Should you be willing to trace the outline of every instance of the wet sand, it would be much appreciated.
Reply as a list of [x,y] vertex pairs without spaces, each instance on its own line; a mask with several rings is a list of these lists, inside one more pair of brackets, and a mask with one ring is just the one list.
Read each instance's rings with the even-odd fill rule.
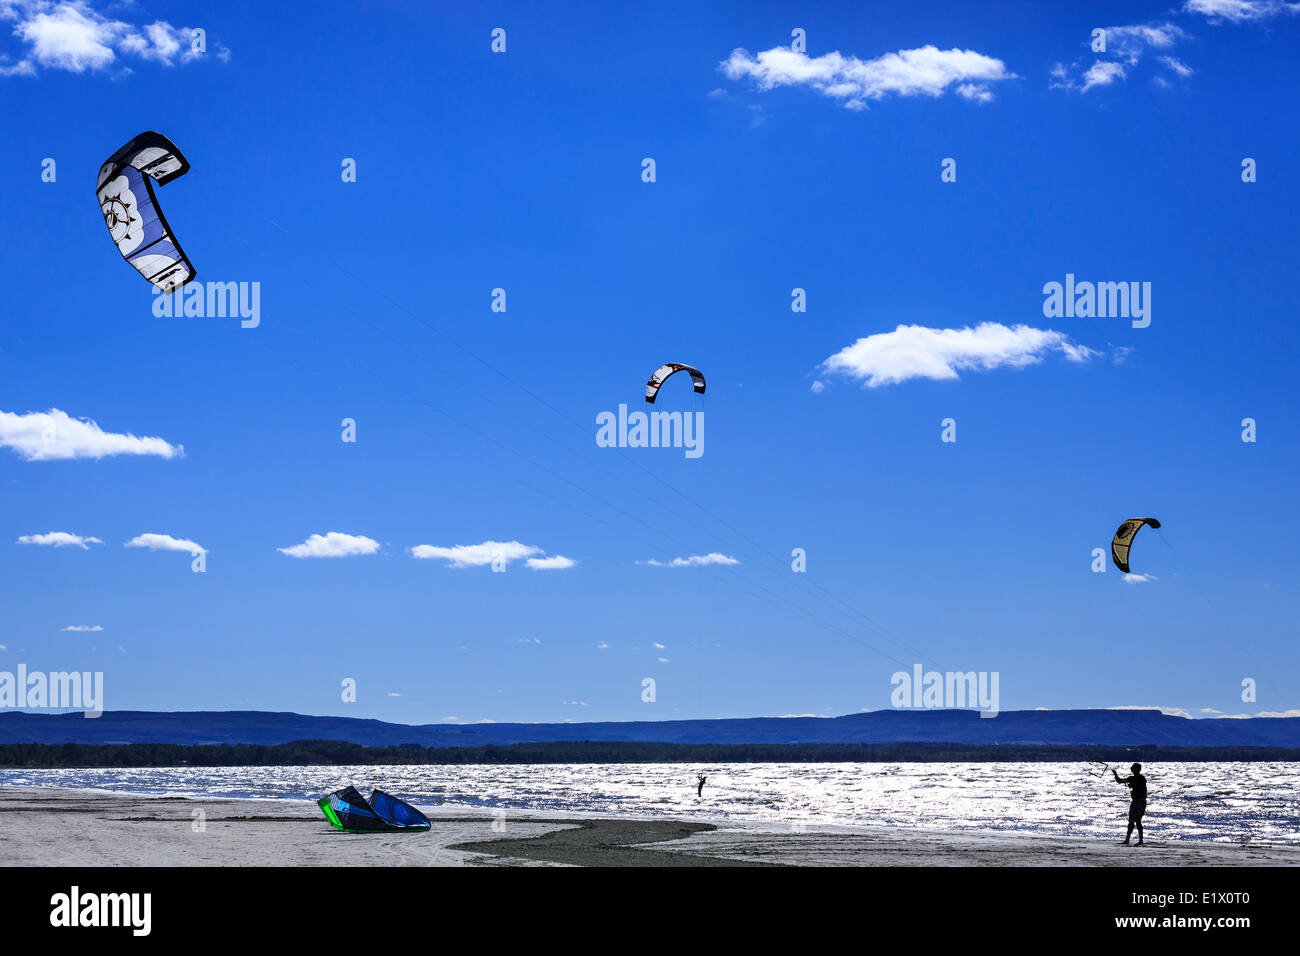
[[495,819],[490,812],[428,812],[434,824],[431,832],[408,834],[347,834],[332,830],[313,803],[305,801],[154,797],[44,788],[0,787],[0,866],[478,866],[750,866],[759,865],[886,866],[1218,866],[1300,865],[1300,847],[1182,841],[1129,848],[1115,842],[1023,834],[807,826],[798,830],[763,825],[648,819],[535,816],[513,811]]

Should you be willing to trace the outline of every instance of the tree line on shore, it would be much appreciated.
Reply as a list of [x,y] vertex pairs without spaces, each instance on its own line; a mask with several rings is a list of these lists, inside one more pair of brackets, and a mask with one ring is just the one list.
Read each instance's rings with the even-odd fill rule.
[[495,764],[761,763],[898,762],[961,762],[1104,761],[1108,763],[1218,761],[1300,761],[1300,749],[1257,747],[1068,746],[1023,744],[977,745],[916,742],[857,744],[695,744],[611,741],[573,741],[463,747],[430,747],[414,744],[374,747],[333,740],[303,740],[277,745],[239,744],[0,744],[0,768],[68,768],[284,766]]

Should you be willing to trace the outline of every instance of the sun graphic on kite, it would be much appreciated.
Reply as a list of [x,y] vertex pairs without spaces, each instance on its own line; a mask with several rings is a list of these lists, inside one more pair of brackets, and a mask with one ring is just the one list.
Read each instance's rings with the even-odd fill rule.
[[115,242],[122,242],[130,237],[130,229],[133,222],[139,221],[138,217],[132,215],[131,203],[123,198],[120,192],[117,196],[106,196],[101,206],[105,221]]

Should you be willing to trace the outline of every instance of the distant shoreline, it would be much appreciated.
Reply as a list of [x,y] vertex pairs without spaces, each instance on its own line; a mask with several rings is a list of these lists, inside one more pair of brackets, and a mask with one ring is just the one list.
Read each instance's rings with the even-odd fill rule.
[[667,763],[699,764],[762,763],[1039,762],[1103,761],[1108,763],[1233,762],[1300,762],[1300,749],[1268,747],[1077,746],[1019,744],[985,745],[919,742],[856,744],[686,744],[620,741],[584,741],[450,747],[431,747],[418,745],[370,746],[327,740],[305,740],[273,745],[243,744],[0,744],[0,769],[97,769],[190,766],[195,767],[394,765],[610,764]]

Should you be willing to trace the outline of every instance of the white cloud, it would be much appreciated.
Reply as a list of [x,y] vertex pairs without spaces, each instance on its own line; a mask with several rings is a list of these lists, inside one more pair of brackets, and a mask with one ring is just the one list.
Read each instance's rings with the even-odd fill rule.
[[[0,74],[36,76],[36,67],[78,73],[107,70],[117,64],[122,56],[154,62],[166,66],[190,62],[204,55],[194,49],[194,29],[189,27],[177,27],[161,20],[138,26],[108,17],[98,12],[85,0],[0,0],[0,19],[14,21],[15,25],[10,32],[23,46],[19,60],[8,66],[12,58],[6,55],[0,65]],[[219,43],[212,43],[212,52],[222,61],[229,59],[229,50]]]
[[1118,80],[1126,78],[1126,71],[1122,65],[1113,61],[1098,61],[1084,73],[1081,90],[1085,92],[1092,88],[1110,85]]
[[539,558],[529,558],[525,563],[528,568],[535,570],[566,569],[574,567],[577,562],[572,559],[559,555],[549,557]]
[[51,532],[43,534],[24,535],[18,538],[16,543],[55,547],[76,546],[88,551],[90,544],[103,544],[101,540],[95,537],[82,536],[66,532]]
[[987,84],[1014,78],[1002,61],[970,50],[940,50],[931,44],[921,48],[899,51],[868,60],[833,52],[815,58],[781,45],[753,56],[743,49],[736,49],[719,67],[732,80],[749,79],[763,92],[782,86],[800,86],[813,89],[855,110],[865,109],[869,100],[877,100],[889,95],[938,97],[952,89],[966,99],[983,102],[994,98]]
[[398,692],[388,692],[387,695],[389,697],[400,697],[403,695]]
[[821,394],[825,389],[825,383],[819,380],[814,380],[809,389],[815,394]]
[[518,639],[517,643],[529,643],[537,645],[543,644],[540,640],[535,637],[525,638]]
[[992,102],[995,98],[994,94],[986,87],[975,84],[966,83],[957,86],[955,92],[964,98],[977,102]]
[[[1166,22],[1105,27],[1107,49],[1101,54],[1110,59],[1098,59],[1080,75],[1080,65],[1077,61],[1069,64],[1057,63],[1051,70],[1049,88],[1083,92],[1100,87],[1110,86],[1126,79],[1130,70],[1137,66],[1148,49],[1168,50],[1189,37],[1178,25]],[[1162,56],[1161,60],[1174,58]]]
[[179,539],[167,534],[146,533],[137,536],[124,544],[125,547],[140,548],[147,548],[151,550],[178,551],[191,554],[200,553],[206,554],[207,550],[191,540],[185,539]]
[[638,564],[660,567],[695,567],[713,565],[735,565],[740,563],[737,559],[717,552],[711,552],[705,555],[695,555],[687,557],[678,557],[667,563],[656,560],[639,561]]
[[1135,584],[1147,583],[1151,581],[1158,580],[1156,576],[1147,574],[1131,573],[1125,573],[1123,579],[1126,583]]
[[1187,35],[1182,29],[1171,23],[1115,26],[1106,28],[1107,53],[1124,57],[1131,64],[1136,64],[1146,48],[1167,49],[1186,39]]
[[1143,705],[1118,705],[1104,709],[1113,710],[1124,710],[1157,711],[1167,715],[1191,718],[1190,712],[1184,708],[1178,707],[1170,707]]
[[544,554],[543,550],[537,547],[524,545],[518,541],[500,542],[488,540],[476,545],[458,545],[451,547],[418,545],[410,549],[411,556],[418,559],[445,559],[451,568],[463,568],[488,566],[498,559],[505,564],[518,560]]
[[1300,709],[1289,709],[1285,711],[1261,711],[1255,716],[1262,717],[1283,718],[1300,717]]
[[31,412],[24,414],[0,412],[0,445],[11,448],[27,461],[96,458],[117,455],[153,455],[164,458],[183,457],[183,446],[173,445],[158,437],[137,437],[133,435],[104,432],[94,421],[74,419],[61,410],[53,408],[46,412]]
[[303,543],[288,547],[276,548],[280,552],[294,558],[333,558],[377,553],[380,546],[378,542],[366,536],[353,535],[336,532],[330,532],[324,535],[313,534]]
[[652,647],[656,649],[661,650],[665,649],[665,645],[657,642],[653,642]]
[[1175,57],[1169,56],[1159,56],[1158,61],[1175,73],[1181,78],[1185,78],[1193,74],[1194,70]]
[[1204,15],[1212,21],[1225,20],[1235,23],[1268,18],[1286,13],[1295,14],[1300,12],[1300,3],[1290,3],[1279,0],[1186,0],[1183,8],[1186,12]]
[[657,663],[669,663],[670,659],[661,656],[657,658]]
[[34,5],[25,5],[25,15],[12,32],[28,45],[30,56],[42,66],[76,72],[106,68],[117,58],[112,48],[122,25],[106,20],[79,4],[64,3],[42,12]]
[[610,643],[603,641],[599,641],[596,646],[597,649],[607,649],[611,647]]
[[98,632],[103,631],[103,627],[99,625],[70,625],[61,629],[62,632]]
[[859,339],[823,362],[821,368],[828,373],[841,374],[864,382],[869,387],[901,383],[910,379],[955,380],[959,370],[987,371],[1000,367],[1022,368],[1039,362],[1050,352],[1061,352],[1069,361],[1082,362],[1098,354],[1090,349],[1072,344],[1064,333],[1019,325],[1011,328],[997,323],[983,323],[974,328],[944,329],[900,325],[892,332],[878,333]]

